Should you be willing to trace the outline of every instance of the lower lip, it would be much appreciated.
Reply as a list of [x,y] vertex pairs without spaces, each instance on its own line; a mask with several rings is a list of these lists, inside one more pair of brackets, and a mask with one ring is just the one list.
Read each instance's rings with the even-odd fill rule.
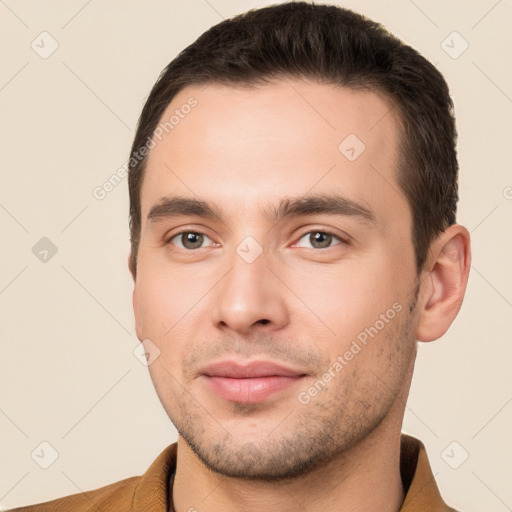
[[279,392],[284,390],[295,384],[302,379],[302,376],[290,377],[292,376],[274,376],[251,378],[234,378],[211,376],[205,376],[207,383],[211,390],[221,397],[227,400],[240,403],[255,403],[260,402]]

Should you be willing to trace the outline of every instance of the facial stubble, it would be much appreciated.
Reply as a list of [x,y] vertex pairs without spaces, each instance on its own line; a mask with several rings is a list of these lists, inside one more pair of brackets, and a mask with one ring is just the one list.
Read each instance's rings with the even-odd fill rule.
[[[263,438],[251,439],[222,422],[213,410],[209,410],[189,391],[183,387],[177,398],[177,408],[170,416],[180,435],[199,459],[208,469],[221,475],[249,480],[276,481],[291,479],[305,475],[341,456],[368,436],[383,422],[396,400],[400,399],[415,352],[416,341],[414,336],[416,319],[415,308],[417,292],[415,296],[404,311],[405,318],[396,317],[370,344],[362,349],[361,355],[367,350],[378,351],[378,366],[364,367],[364,359],[359,354],[321,391],[307,404],[300,404],[296,397],[292,398],[288,408],[283,408],[282,420],[276,420],[276,426]],[[268,411],[266,404],[245,404],[229,403],[230,415],[242,422],[258,422]],[[326,371],[324,362],[319,375]]]

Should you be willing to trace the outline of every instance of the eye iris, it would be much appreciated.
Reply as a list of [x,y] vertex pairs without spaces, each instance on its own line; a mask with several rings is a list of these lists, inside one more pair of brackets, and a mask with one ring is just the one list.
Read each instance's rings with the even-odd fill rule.
[[310,241],[313,247],[316,248],[322,248],[329,247],[332,241],[332,235],[325,233],[320,232],[310,233]]
[[182,234],[182,243],[184,247],[189,249],[193,249],[197,248],[201,246],[203,242],[203,235],[202,235],[198,233],[186,233]]

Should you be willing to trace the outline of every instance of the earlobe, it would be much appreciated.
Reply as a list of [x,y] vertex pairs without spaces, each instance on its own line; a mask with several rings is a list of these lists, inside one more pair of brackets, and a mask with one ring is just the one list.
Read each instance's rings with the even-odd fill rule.
[[135,322],[135,329],[137,337],[141,343],[144,338],[142,334],[142,330],[140,327],[139,314],[138,305],[138,301],[135,287],[132,294],[132,302],[134,314]]
[[135,276],[135,270],[133,267],[133,260],[131,252],[130,252],[128,256],[127,265],[128,263],[128,268],[133,279],[135,282],[136,277]]
[[452,225],[443,232],[437,240],[432,243],[428,265],[429,270],[422,287],[423,295],[421,303],[420,317],[417,332],[417,339],[421,341],[432,341],[442,336],[448,329],[459,312],[465,293],[471,261],[470,242],[470,235],[465,227],[458,225]]

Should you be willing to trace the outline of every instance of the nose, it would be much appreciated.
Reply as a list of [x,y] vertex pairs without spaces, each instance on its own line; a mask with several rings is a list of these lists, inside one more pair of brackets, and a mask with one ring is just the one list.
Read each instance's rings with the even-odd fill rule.
[[235,252],[232,258],[230,270],[214,289],[213,300],[213,322],[218,329],[231,331],[240,335],[245,335],[257,332],[270,332],[284,327],[289,322],[289,313],[279,281],[268,267],[268,259],[264,251],[255,261],[248,263]]

